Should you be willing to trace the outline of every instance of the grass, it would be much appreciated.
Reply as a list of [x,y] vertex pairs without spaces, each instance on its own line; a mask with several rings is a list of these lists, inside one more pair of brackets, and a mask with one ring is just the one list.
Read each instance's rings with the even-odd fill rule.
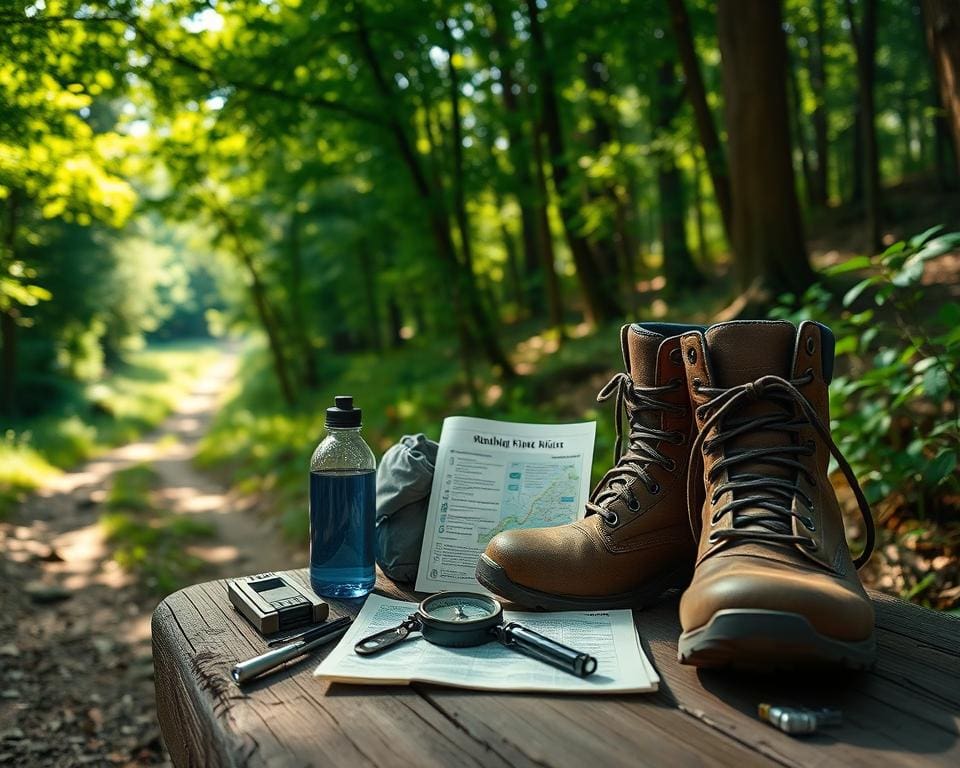
[[116,473],[99,520],[112,551],[112,556],[125,570],[136,573],[146,587],[157,594],[168,594],[193,581],[205,564],[203,560],[189,553],[187,546],[198,539],[209,538],[215,534],[214,526],[163,510],[154,503],[153,492],[158,483],[158,476],[155,470],[147,464],[138,464]]
[[0,442],[0,519],[7,515],[25,494],[36,489],[59,471],[69,468],[111,447],[134,440],[143,433],[159,425],[189,388],[201,370],[215,359],[218,353],[215,346],[208,342],[178,342],[153,346],[131,355],[129,360],[98,382],[85,386],[77,385],[72,394],[41,417],[16,422],[8,426]]

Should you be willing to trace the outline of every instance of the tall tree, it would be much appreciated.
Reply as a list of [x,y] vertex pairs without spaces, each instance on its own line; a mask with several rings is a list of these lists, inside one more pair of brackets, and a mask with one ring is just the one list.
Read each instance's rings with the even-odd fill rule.
[[829,156],[828,127],[826,107],[826,75],[825,60],[826,18],[824,0],[815,0],[815,25],[812,33],[809,37],[809,51],[808,56],[810,83],[815,103],[812,118],[816,159],[813,169],[810,199],[815,206],[825,206],[828,200],[829,178]]
[[563,317],[562,297],[553,257],[552,242],[545,241],[539,220],[546,203],[540,196],[534,175],[532,157],[531,114],[523,112],[520,96],[523,91],[516,72],[518,63],[510,34],[513,27],[509,5],[505,0],[491,0],[491,37],[499,67],[499,81],[513,175],[512,179],[520,212],[521,230],[524,258],[524,290],[528,305],[534,312],[546,305],[550,324],[558,328],[562,325]]
[[[458,261],[444,201],[444,191],[437,188],[437,180],[431,179],[425,170],[409,134],[409,121],[403,115],[394,86],[385,74],[379,57],[373,46],[371,31],[366,19],[362,3],[357,3],[354,13],[357,40],[361,59],[368,67],[376,91],[383,100],[387,111],[386,126],[410,175],[416,193],[427,211],[431,230],[441,266],[451,281],[455,310],[454,314],[460,340],[461,360],[470,360],[472,340],[482,350],[492,364],[500,368],[504,376],[509,377],[514,374],[513,366],[504,352],[493,322],[483,304],[474,274]],[[468,381],[472,387],[472,377],[467,370]]]
[[739,286],[777,292],[785,290],[799,292],[813,280],[813,273],[808,260],[790,153],[790,138],[786,86],[786,43],[783,30],[780,3],[769,0],[719,0],[717,17],[729,152],[733,214],[732,220],[735,270]]
[[685,80],[685,89],[693,110],[698,134],[704,153],[708,170],[727,239],[732,243],[732,203],[727,163],[708,101],[696,51],[689,17],[684,0],[668,0],[671,23]]
[[923,15],[927,44],[935,66],[941,101],[953,143],[954,157],[960,173],[960,3],[949,0],[922,0]]
[[580,232],[577,222],[577,210],[570,190],[574,180],[566,150],[558,97],[550,55],[541,21],[537,0],[526,0],[533,55],[537,72],[544,130],[550,155],[550,164],[558,201],[558,208],[566,237],[575,267],[583,298],[585,315],[592,323],[603,323],[618,317],[621,313],[616,294],[607,289],[604,278],[609,266],[599,264],[588,241]]
[[863,9],[861,21],[857,22],[853,0],[844,0],[851,38],[856,52],[856,63],[858,87],[858,119],[860,135],[860,168],[862,176],[863,211],[864,215],[866,248],[873,251],[880,247],[880,216],[881,196],[879,162],[876,129],[875,89],[876,55],[877,0],[860,0]]
[[702,287],[704,280],[693,261],[686,234],[686,218],[687,210],[683,179],[676,162],[673,131],[673,123],[681,104],[682,92],[677,84],[675,63],[671,58],[658,64],[658,78],[656,96],[656,136],[658,147],[656,158],[660,221],[660,234],[663,256],[663,269],[669,293],[675,296],[686,290]]

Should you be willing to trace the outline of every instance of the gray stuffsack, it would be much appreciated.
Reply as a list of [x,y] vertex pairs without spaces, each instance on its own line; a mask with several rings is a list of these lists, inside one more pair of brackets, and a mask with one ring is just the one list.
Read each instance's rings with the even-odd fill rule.
[[382,571],[394,581],[412,582],[416,579],[436,461],[438,452],[438,443],[420,434],[403,436],[399,442],[386,451],[378,465],[376,483],[376,560]]

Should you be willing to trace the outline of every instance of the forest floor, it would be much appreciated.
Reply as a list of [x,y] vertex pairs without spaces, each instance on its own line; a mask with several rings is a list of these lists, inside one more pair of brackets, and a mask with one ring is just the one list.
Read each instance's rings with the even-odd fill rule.
[[0,522],[0,679],[0,765],[50,766],[163,764],[167,761],[155,717],[149,618],[160,597],[146,570],[123,569],[115,559],[118,541],[104,522],[112,491],[131,468],[149,467],[153,481],[149,504],[138,510],[144,530],[163,530],[168,521],[186,519],[209,531],[200,544],[187,547],[197,580],[300,566],[306,552],[295,553],[282,541],[275,525],[255,516],[250,499],[232,494],[222,484],[193,468],[193,457],[237,365],[236,352],[226,352],[200,376],[191,394],[183,399],[162,426],[141,440],[119,447],[59,477],[27,499],[7,522]]

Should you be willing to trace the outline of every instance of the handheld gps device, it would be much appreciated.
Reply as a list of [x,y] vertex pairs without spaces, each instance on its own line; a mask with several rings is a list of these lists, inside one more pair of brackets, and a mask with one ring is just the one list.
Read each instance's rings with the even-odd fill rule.
[[272,572],[228,580],[227,589],[230,602],[261,634],[269,635],[307,625],[325,621],[329,613],[329,605],[310,590],[291,578]]

